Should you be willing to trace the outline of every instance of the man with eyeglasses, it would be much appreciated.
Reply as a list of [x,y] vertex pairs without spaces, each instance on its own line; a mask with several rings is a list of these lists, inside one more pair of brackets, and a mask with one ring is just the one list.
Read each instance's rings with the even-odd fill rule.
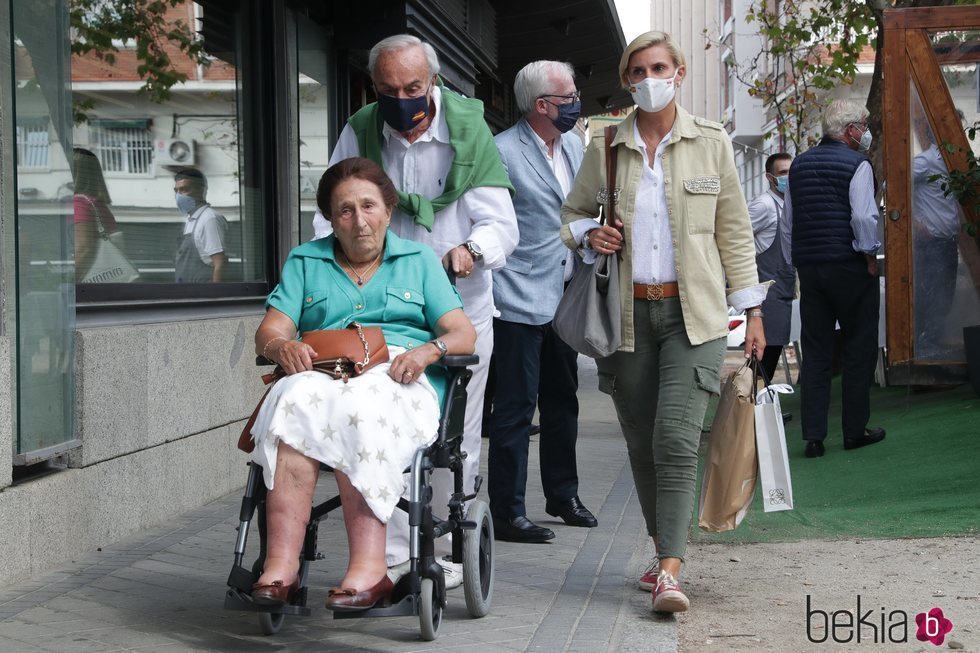
[[576,258],[559,240],[561,206],[583,158],[583,139],[573,130],[582,108],[571,64],[553,61],[534,61],[518,72],[514,85],[516,102],[523,115],[515,125],[495,137],[496,145],[516,191],[514,202],[521,239],[504,267],[493,273],[494,302],[500,314],[494,321],[494,355],[497,383],[489,425],[488,491],[496,539],[520,542],[545,542],[556,537],[553,531],[528,520],[525,503],[530,429],[536,407],[540,413],[540,468],[546,512],[572,526],[595,527],[598,521],[579,499],[576,454],[578,407],[577,355],[552,329],[551,322]]
[[854,449],[879,442],[886,437],[883,428],[867,428],[870,415],[870,388],[877,360],[880,293],[876,257],[880,244],[878,237],[878,208],[875,199],[876,182],[867,152],[871,142],[867,108],[848,101],[836,100],[825,109],[822,118],[824,136],[818,145],[798,156],[790,166],[788,188],[783,199],[786,221],[791,228],[792,261],[800,278],[801,341],[803,357],[801,368],[801,413],[806,457],[822,457],[827,434],[835,324],[840,324],[842,343],[842,425],[844,449]]
[[[379,98],[350,117],[330,158],[329,165],[353,156],[364,156],[381,165],[399,192],[400,201],[391,219],[390,229],[400,237],[428,244],[457,275],[457,287],[466,313],[477,332],[476,352],[480,360],[469,383],[462,449],[467,456],[464,462],[464,489],[472,493],[479,466],[483,401],[493,341],[492,319],[494,312],[491,271],[501,267],[518,242],[518,230],[511,197],[512,187],[494,144],[480,101],[462,97],[443,86],[438,76],[440,65],[434,48],[414,36],[403,34],[382,39],[369,52],[368,68]],[[406,514],[396,510],[388,524],[386,556],[393,582],[408,570],[408,526]],[[447,502],[453,491],[452,477],[446,469],[436,470],[432,477],[434,512],[445,519]],[[460,566],[444,561],[447,589],[463,582]],[[329,234],[329,223],[321,216],[313,218],[316,238]],[[438,538],[437,546],[446,547],[449,538]]]

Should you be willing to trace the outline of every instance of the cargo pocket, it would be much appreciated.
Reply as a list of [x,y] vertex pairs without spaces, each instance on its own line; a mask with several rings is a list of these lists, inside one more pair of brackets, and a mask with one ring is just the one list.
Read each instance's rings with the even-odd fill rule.
[[598,372],[598,389],[599,391],[608,395],[613,395],[615,391],[615,383],[616,379],[615,375],[608,373]]
[[389,286],[386,291],[386,297],[383,318],[385,323],[397,322],[408,323],[424,323],[423,309],[425,303],[423,293],[413,288]]
[[718,370],[704,366],[696,366],[695,369],[696,382],[699,387],[713,395],[720,395],[720,375]]
[[715,230],[715,223],[717,199],[720,192],[720,178],[715,176],[699,177],[684,180],[685,194],[685,201],[687,212],[688,230],[689,234],[713,234]]

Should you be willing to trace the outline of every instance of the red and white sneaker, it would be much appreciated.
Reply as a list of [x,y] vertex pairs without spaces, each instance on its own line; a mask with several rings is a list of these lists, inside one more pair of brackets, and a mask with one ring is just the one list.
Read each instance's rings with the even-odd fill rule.
[[660,572],[659,563],[659,559],[655,559],[646,569],[643,573],[638,583],[639,589],[645,591],[652,591],[656,584]]
[[654,611],[672,613],[686,611],[689,607],[689,600],[680,588],[676,579],[666,571],[661,571],[658,576],[656,585],[652,592],[652,607]]

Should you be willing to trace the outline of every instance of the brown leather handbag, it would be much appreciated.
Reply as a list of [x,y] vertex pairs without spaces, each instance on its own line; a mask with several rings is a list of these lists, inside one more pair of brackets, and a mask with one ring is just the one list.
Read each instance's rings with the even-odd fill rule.
[[[381,327],[363,327],[359,322],[352,322],[347,328],[311,331],[303,334],[301,341],[311,346],[318,354],[313,363],[313,370],[321,372],[346,383],[350,377],[360,375],[379,364],[389,360],[389,353]],[[254,448],[251,433],[252,428],[269,390],[267,390],[248,419],[239,439],[238,448],[249,454]],[[261,376],[267,386],[287,375],[281,366],[277,365],[273,372]]]

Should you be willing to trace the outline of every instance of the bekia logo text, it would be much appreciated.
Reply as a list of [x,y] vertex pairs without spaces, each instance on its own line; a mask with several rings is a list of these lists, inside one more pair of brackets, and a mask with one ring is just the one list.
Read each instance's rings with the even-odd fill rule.
[[[837,643],[904,643],[908,641],[909,615],[903,609],[887,611],[885,607],[863,611],[861,595],[856,595],[856,608],[853,612],[845,609],[830,612],[814,607],[810,596],[806,595],[806,636],[811,643],[822,643],[831,640]],[[942,610],[937,607],[915,616],[916,631],[915,636],[917,640],[941,646],[946,636],[953,628],[952,622],[944,616]]]

